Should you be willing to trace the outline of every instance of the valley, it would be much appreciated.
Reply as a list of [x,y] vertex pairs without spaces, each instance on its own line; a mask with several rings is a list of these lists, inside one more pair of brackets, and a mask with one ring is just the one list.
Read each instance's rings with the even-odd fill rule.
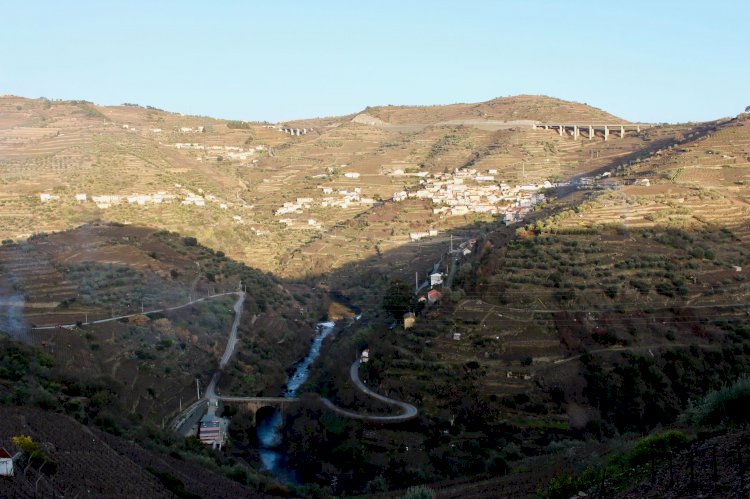
[[[635,464],[634,478],[606,481],[607,470],[629,458],[642,440],[669,428],[683,433],[687,451],[707,439],[727,439],[743,448],[738,434],[686,422],[688,410],[744,377],[750,360],[747,281],[750,263],[750,118],[747,113],[706,123],[634,124],[587,105],[541,96],[506,97],[476,104],[369,107],[353,115],[270,124],[187,116],[138,105],[99,106],[89,103],[3,96],[0,109],[0,329],[34,348],[49,366],[12,378],[10,366],[0,372],[0,398],[19,428],[40,417],[25,406],[57,411],[69,423],[97,426],[96,436],[114,450],[140,442],[148,449],[215,463],[207,468],[257,494],[316,496],[354,493],[399,498],[408,486],[425,486],[441,498],[498,495],[558,497],[599,487],[622,497],[665,486]],[[306,355],[317,324],[327,319],[337,322],[298,393],[298,405],[284,409],[279,450],[298,481],[277,484],[258,457],[257,411],[243,409],[242,400],[281,397],[295,364]],[[170,433],[170,423],[219,377],[205,398],[222,402],[216,413],[230,421],[226,448],[213,451]],[[238,334],[233,354],[224,354],[231,329]],[[664,478],[665,453],[650,462]],[[157,491],[159,472],[150,471],[148,486]],[[368,348],[369,361],[352,364]],[[183,475],[184,487],[199,490]],[[88,391],[73,386],[94,383]]]

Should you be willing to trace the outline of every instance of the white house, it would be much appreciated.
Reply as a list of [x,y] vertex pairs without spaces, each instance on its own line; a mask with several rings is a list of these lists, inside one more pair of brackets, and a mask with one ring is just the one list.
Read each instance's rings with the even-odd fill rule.
[[84,194],[76,194],[75,196],[75,200],[80,202],[84,201],[83,202],[87,201],[87,194],[83,193]]
[[407,192],[405,191],[400,191],[395,193],[394,193],[392,198],[394,202],[404,201],[407,197]]
[[8,452],[5,448],[0,447],[0,476],[14,476],[14,465],[12,456]]
[[369,360],[369,349],[364,349],[361,354],[361,360],[360,358],[361,363],[367,363]]
[[430,282],[431,286],[439,285],[443,283],[443,277],[442,273],[437,272],[439,273],[434,273],[430,275]]
[[356,179],[360,177],[360,173],[354,172],[348,172],[343,175],[347,178],[349,178]]

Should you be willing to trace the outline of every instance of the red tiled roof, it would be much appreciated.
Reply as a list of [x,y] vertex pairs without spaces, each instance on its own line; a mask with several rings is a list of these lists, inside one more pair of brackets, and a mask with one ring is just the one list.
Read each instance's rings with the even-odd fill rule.
[[0,447],[0,459],[5,459],[12,458],[12,457],[5,448]]

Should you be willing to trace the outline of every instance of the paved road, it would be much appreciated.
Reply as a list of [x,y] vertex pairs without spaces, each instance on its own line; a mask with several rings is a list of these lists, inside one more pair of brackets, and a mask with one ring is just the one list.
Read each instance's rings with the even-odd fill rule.
[[225,367],[233,355],[237,342],[237,332],[242,312],[245,299],[245,293],[240,291],[238,299],[234,306],[235,315],[234,320],[223,356],[220,360],[219,368],[213,375],[203,397],[209,401],[208,407],[210,411],[218,406],[218,398],[215,392],[216,387]]
[[207,405],[207,400],[202,398],[202,399],[196,401],[180,413],[172,422],[171,427],[174,431],[184,436],[188,436],[205,412]]
[[406,421],[415,418],[418,413],[417,408],[410,404],[383,396],[370,390],[359,378],[359,371],[360,361],[355,361],[350,368],[350,376],[356,387],[365,394],[388,404],[397,406],[402,410],[402,414],[391,416],[377,416],[354,412],[339,407],[335,405],[327,399],[323,398],[322,400],[326,407],[340,415],[351,418],[364,420],[372,422],[387,423],[396,423]]
[[[175,310],[218,297],[236,294],[239,292],[225,292],[193,300],[181,305],[166,308],[150,310],[142,312],[124,315],[92,321],[82,322],[82,325],[98,324],[110,322],[137,316]],[[60,328],[71,329],[78,326],[77,322],[72,324],[65,324],[44,326],[32,327],[31,330],[50,330]]]
[[[218,402],[219,398],[215,392],[219,380],[225,366],[226,366],[234,352],[237,342],[237,333],[246,296],[244,292],[223,293],[226,294],[237,294],[238,298],[234,306],[235,316],[225,350],[219,363],[218,370],[214,373],[202,398],[181,412],[174,420],[172,426],[175,430],[184,435],[188,433],[197,420],[191,424],[184,424],[194,420],[196,412],[200,407],[202,409],[207,408],[210,414],[218,407]],[[204,298],[195,301],[205,300]]]

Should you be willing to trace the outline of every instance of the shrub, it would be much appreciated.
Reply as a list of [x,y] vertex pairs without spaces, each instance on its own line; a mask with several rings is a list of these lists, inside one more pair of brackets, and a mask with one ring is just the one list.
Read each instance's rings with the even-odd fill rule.
[[12,437],[11,441],[14,445],[21,450],[30,465],[37,469],[41,469],[48,474],[54,474],[57,469],[57,463],[48,456],[44,451],[30,436],[20,435]]
[[703,426],[728,426],[732,427],[747,424],[749,418],[747,408],[750,403],[750,377],[744,375],[732,385],[710,392],[699,401],[691,404],[682,417],[684,421]]
[[373,479],[367,482],[364,491],[369,494],[374,493],[380,492],[384,492],[388,490],[388,483],[386,479],[382,475],[378,475]]
[[434,490],[424,485],[410,486],[403,497],[403,499],[434,499],[436,495]]
[[655,458],[664,458],[672,449],[678,449],[688,442],[688,438],[684,433],[674,430],[660,434],[647,437],[639,441],[630,452],[627,457],[628,463],[632,466],[644,464]]
[[579,475],[565,474],[558,475],[551,479],[548,485],[546,493],[538,494],[542,497],[552,499],[566,499],[576,495],[580,491],[586,490],[595,484],[598,480],[598,473],[592,469],[588,468]]

